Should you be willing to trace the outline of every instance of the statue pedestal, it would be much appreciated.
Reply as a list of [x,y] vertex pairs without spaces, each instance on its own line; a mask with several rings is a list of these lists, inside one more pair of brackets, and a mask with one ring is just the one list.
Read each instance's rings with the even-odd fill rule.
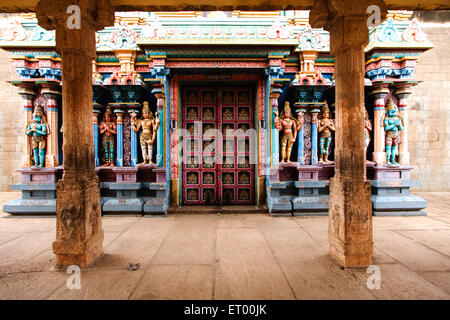
[[52,168],[24,168],[16,170],[22,174],[22,184],[13,184],[11,187],[12,190],[17,190],[22,192],[22,198],[10,201],[3,206],[3,211],[13,215],[56,215],[56,186],[58,181],[62,176],[63,171],[62,166]]
[[398,165],[396,166],[392,165],[372,166],[367,167],[367,178],[372,180],[372,191],[373,215],[378,216],[407,216],[426,215],[426,212],[421,210],[427,207],[427,202],[419,196],[410,194],[410,188],[418,186],[418,181],[410,181],[410,171],[414,167]]
[[320,180],[321,177],[327,176],[330,172],[334,174],[334,166],[331,165],[332,170],[327,169],[327,175],[320,174],[324,168],[323,164],[315,166],[299,166],[298,169],[299,174],[298,177],[298,181],[295,181],[294,186],[296,190],[296,196],[292,198],[293,216],[309,215],[307,216],[316,215],[328,215],[329,187],[329,183],[328,179]]
[[102,208],[105,215],[113,214],[115,215],[120,214],[134,214],[141,215],[142,213],[143,200],[138,194],[140,189],[142,188],[142,184],[137,181],[137,175],[138,169],[135,167],[112,167],[111,170],[115,177],[115,182],[101,182],[101,190],[108,189],[109,193],[102,197],[103,203]]

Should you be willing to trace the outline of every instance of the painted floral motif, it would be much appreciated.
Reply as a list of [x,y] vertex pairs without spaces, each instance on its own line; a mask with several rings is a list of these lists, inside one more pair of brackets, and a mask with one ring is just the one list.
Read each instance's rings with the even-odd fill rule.
[[113,32],[110,40],[113,48],[116,49],[137,49],[136,41],[137,35],[137,33],[126,25],[122,24],[123,25],[120,25],[119,29]]
[[190,172],[187,176],[187,184],[198,184],[198,173]]
[[411,22],[411,23],[404,32],[403,35],[403,39],[406,41],[415,41],[422,42],[427,40],[427,36],[426,35],[421,28],[417,18],[414,18]]
[[198,112],[196,107],[190,107],[189,106],[188,111],[186,115],[186,118],[190,120],[194,120],[198,119]]
[[318,50],[323,49],[326,45],[326,44],[321,38],[319,33],[311,29],[312,28],[308,25],[307,29],[306,29],[298,34],[298,36],[299,46],[301,50]]
[[222,103],[225,104],[233,104],[234,100],[233,102],[233,92],[231,91],[224,91],[223,94],[222,99]]
[[204,108],[203,111],[202,115],[202,119],[207,120],[214,120],[214,112],[212,108]]
[[247,108],[239,108],[238,117],[239,120],[249,120],[250,118],[249,109]]
[[223,174],[223,184],[234,184],[234,175],[235,174],[231,173],[228,172]]
[[233,110],[232,108],[225,108],[222,113],[222,119],[225,120],[232,120],[234,119],[234,115]]
[[209,172],[208,173],[204,173],[203,176],[203,184],[214,184],[214,174]]
[[192,188],[188,190],[187,195],[187,200],[199,200],[199,198],[198,189],[192,189]]
[[394,24],[394,21],[391,16],[384,24],[383,22],[381,29],[378,30],[378,39],[379,41],[396,42],[401,41],[401,35],[400,33]]
[[238,177],[238,183],[241,184],[250,184],[250,173],[248,172],[239,172]]
[[245,201],[250,200],[250,194],[249,189],[239,189],[238,192],[238,200]]

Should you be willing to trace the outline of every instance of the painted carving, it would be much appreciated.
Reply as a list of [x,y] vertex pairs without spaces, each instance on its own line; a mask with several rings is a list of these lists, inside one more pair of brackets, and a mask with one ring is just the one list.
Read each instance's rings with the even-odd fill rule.
[[400,33],[394,24],[394,21],[391,16],[386,22],[382,24],[382,26],[380,30],[378,30],[378,39],[379,41],[388,42],[396,42],[401,41],[401,35]]
[[403,34],[403,39],[410,42],[415,41],[420,42],[427,41],[427,37],[426,35],[421,28],[417,18],[414,18],[411,22],[411,23],[406,29]]
[[399,165],[395,160],[395,158],[398,153],[398,147],[401,142],[400,137],[400,132],[403,128],[404,125],[403,120],[398,114],[398,107],[393,103],[392,99],[388,99],[386,103],[385,112],[384,116],[383,116],[381,125],[384,126],[385,134],[385,149],[387,157],[386,163],[389,165]]
[[112,112],[110,107],[107,107],[103,119],[100,124],[99,127],[100,134],[102,135],[102,146],[104,154],[104,166],[114,166],[115,150],[115,136],[117,133],[117,127],[114,116]]
[[81,226],[80,205],[77,201],[74,203],[70,203],[66,206],[62,208],[61,213],[60,222],[61,220],[61,226],[62,230],[60,231],[60,235],[63,240],[69,240],[78,242],[82,240]]
[[369,117],[367,110],[365,109],[364,129],[364,137],[365,151],[367,155],[367,150],[371,140],[370,135],[370,134],[372,130],[372,123]]
[[335,127],[333,119],[330,118],[330,111],[326,102],[322,109],[321,114],[320,120],[318,122],[319,144],[319,163],[329,163],[328,157],[330,152],[330,147],[332,139],[332,132],[335,131]]
[[297,120],[292,116],[290,107],[289,102],[285,101],[284,109],[281,113],[279,117],[278,113],[278,109],[274,111],[275,116],[274,121],[274,125],[277,130],[282,131],[281,148],[281,163],[287,162],[291,162],[290,159],[293,144],[297,137],[298,128],[297,124]]
[[135,49],[137,48],[136,41],[137,35],[135,31],[131,29],[127,26],[127,25],[124,24],[120,25],[119,29],[113,32],[110,40],[112,45],[114,49]]
[[139,132],[142,127],[142,131],[140,137],[140,143],[142,152],[143,160],[142,164],[153,164],[152,160],[153,148],[154,140],[155,142],[160,121],[158,115],[160,114],[156,110],[154,118],[147,101],[145,101],[143,106],[142,113],[142,118],[137,121],[135,115],[132,116],[131,121],[133,131]]
[[47,137],[50,133],[50,127],[47,122],[43,109],[42,105],[37,105],[33,113],[33,117],[31,122],[27,124],[26,132],[25,132],[27,136],[31,136],[31,148],[29,149],[33,151],[32,157],[34,165],[33,167],[45,167],[45,158],[47,142]]

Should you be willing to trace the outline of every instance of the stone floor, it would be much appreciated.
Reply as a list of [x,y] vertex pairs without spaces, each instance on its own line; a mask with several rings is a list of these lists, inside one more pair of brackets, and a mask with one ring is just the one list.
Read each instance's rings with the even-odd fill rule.
[[[6,213],[0,213],[0,299],[450,299],[450,193],[421,193],[422,197],[429,201],[428,217],[374,217],[374,265],[379,265],[381,272],[381,289],[370,290],[366,285],[369,275],[365,270],[341,269],[327,253],[327,217],[301,217],[275,218],[265,214],[230,214],[226,215],[208,214],[178,214],[160,218],[124,217],[104,217],[103,222],[105,233],[105,254],[93,267],[81,271],[81,290],[69,290],[66,285],[67,273],[53,269],[54,259],[51,248],[55,235],[55,218],[6,218]],[[19,193],[0,193],[0,206],[10,199],[17,198]],[[126,270],[129,262],[141,264],[137,271]]]

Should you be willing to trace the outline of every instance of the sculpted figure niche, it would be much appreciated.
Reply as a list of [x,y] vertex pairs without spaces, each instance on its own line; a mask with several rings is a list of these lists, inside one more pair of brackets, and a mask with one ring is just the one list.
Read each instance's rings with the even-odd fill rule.
[[290,162],[290,158],[293,145],[297,137],[297,132],[301,129],[303,122],[302,116],[300,112],[298,120],[292,116],[290,106],[288,101],[286,101],[283,110],[279,116],[278,109],[274,111],[275,116],[274,121],[274,125],[277,130],[282,131],[281,148],[281,163]]
[[398,153],[398,147],[401,142],[400,135],[400,131],[403,130],[404,122],[400,115],[398,115],[398,107],[393,103],[392,99],[388,99],[386,103],[386,110],[385,114],[382,119],[382,126],[384,126],[385,134],[385,149],[387,157],[387,165],[400,165],[395,161],[395,157]]
[[32,120],[27,126],[25,134],[32,137],[31,144],[31,148],[33,152],[33,163],[32,167],[45,167],[45,158],[47,142],[47,137],[50,133],[50,127],[47,122],[43,109],[42,105],[37,105],[34,110]]
[[102,145],[104,152],[105,162],[103,166],[114,166],[115,142],[115,136],[117,133],[117,127],[115,122],[115,118],[110,107],[108,106],[105,112],[103,119],[100,123],[99,127],[100,133],[102,136]]
[[140,142],[143,158],[143,162],[139,164],[155,164],[152,162],[153,146],[155,139],[156,141],[157,129],[158,131],[160,121],[158,116],[159,114],[157,110],[154,117],[148,105],[147,100],[143,104],[142,115],[142,119],[136,119],[136,114],[132,114],[131,123],[133,131],[138,132],[142,129],[140,137]]

